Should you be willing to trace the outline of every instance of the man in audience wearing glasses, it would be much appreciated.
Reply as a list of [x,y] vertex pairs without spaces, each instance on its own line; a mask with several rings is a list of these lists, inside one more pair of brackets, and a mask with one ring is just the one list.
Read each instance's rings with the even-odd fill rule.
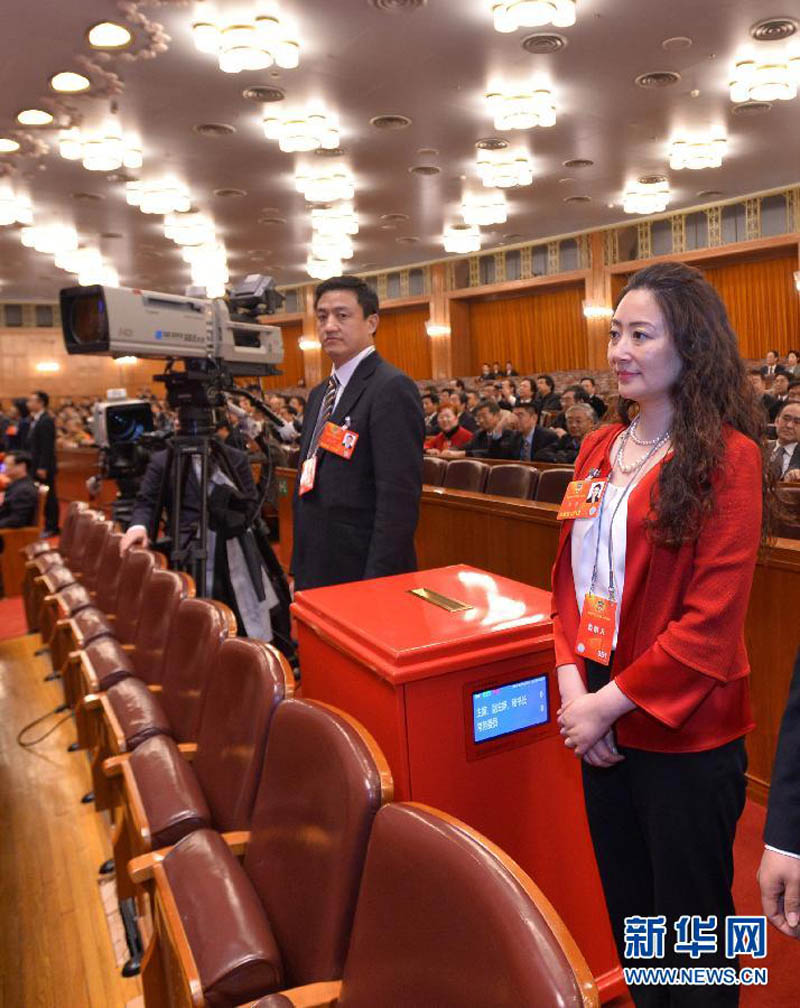
[[513,419],[513,415],[500,409],[499,405],[493,399],[482,399],[477,410],[477,421],[480,429],[464,449],[443,451],[441,457],[452,459],[464,457],[514,459],[518,436],[516,431],[508,428]]
[[775,419],[776,434],[777,438],[770,459],[770,467],[776,479],[780,481],[800,481],[800,421],[800,402],[792,401],[786,401]]

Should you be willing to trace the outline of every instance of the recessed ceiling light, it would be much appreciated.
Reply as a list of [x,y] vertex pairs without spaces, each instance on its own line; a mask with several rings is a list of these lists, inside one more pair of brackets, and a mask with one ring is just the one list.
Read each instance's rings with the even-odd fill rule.
[[386,214],[381,215],[380,219],[387,223],[394,223],[409,221],[409,215],[401,212],[391,212]]
[[347,153],[346,149],[340,146],[335,148],[330,148],[318,147],[313,152],[316,156],[328,158],[335,158],[343,156]]
[[751,36],[758,41],[781,41],[795,34],[798,29],[798,21],[789,17],[777,17],[775,18],[767,18],[753,24],[750,29]]
[[439,174],[441,170],[438,166],[432,165],[416,165],[409,167],[408,171],[413,174],[425,176],[430,176]]
[[584,168],[593,166],[594,162],[592,160],[583,158],[574,158],[562,162],[562,166],[569,168]]
[[558,180],[559,184],[565,184],[570,183],[575,181],[573,177],[563,177]]
[[87,31],[87,38],[91,47],[98,49],[119,49],[127,47],[131,43],[132,35],[128,28],[120,24],[113,22],[104,21],[94,25]]
[[392,223],[387,223],[380,225],[380,229],[389,231],[392,230],[396,230],[396,224]]
[[746,101],[733,106],[732,113],[738,116],[746,116],[755,115],[767,112],[773,108],[771,102],[757,101]]
[[667,38],[661,42],[661,47],[666,51],[673,51],[686,49],[692,46],[693,40],[686,36],[677,36],[673,37]]
[[199,123],[192,127],[193,131],[203,136],[212,137],[218,137],[231,135],[237,132],[235,127],[225,123]]
[[280,88],[274,86],[262,85],[255,85],[247,88],[242,92],[243,97],[250,100],[265,103],[279,102],[285,99],[285,92]]
[[0,137],[0,154],[16,153],[20,149],[20,145],[17,141],[7,137]]
[[717,199],[725,195],[723,192],[718,190],[703,190],[696,193],[696,197],[703,199]]
[[427,0],[369,0],[370,5],[382,12],[387,14],[408,13],[412,12],[426,5]]
[[406,128],[411,125],[412,120],[407,116],[400,114],[381,114],[370,119],[370,124],[375,128],[381,130],[400,130]]
[[637,181],[643,185],[654,185],[667,182],[666,176],[662,175],[648,175],[646,176],[640,176]]
[[591,197],[587,195],[574,195],[563,198],[563,202],[568,203],[583,203],[591,201]]
[[264,225],[280,225],[286,223],[286,219],[279,216],[266,216],[258,219],[258,223]]
[[213,194],[218,197],[229,198],[240,198],[247,195],[246,191],[236,188],[221,188],[213,190]]
[[475,147],[480,150],[500,150],[508,147],[508,141],[498,138],[489,137],[480,139],[475,143]]
[[105,196],[99,194],[88,192],[75,192],[71,194],[71,198],[78,201],[92,202],[104,200]]
[[646,89],[664,88],[675,84],[681,80],[680,74],[674,71],[653,71],[639,75],[635,79],[635,83],[639,86]]
[[280,216],[281,212],[279,208],[271,207],[263,207],[260,212],[266,216]]
[[439,150],[434,148],[426,147],[422,147],[417,150],[418,155],[422,157],[435,157],[439,154]]
[[89,89],[91,85],[90,80],[82,74],[69,71],[55,73],[50,79],[49,84],[52,90],[61,93],[80,93]]
[[53,122],[53,115],[45,110],[33,108],[22,110],[17,114],[16,119],[20,124],[28,126],[46,126]]
[[557,33],[534,33],[524,38],[521,43],[523,49],[532,54],[538,55],[543,54],[551,54],[566,48],[567,44],[567,39],[563,36]]
[[401,236],[395,239],[397,244],[408,244],[406,245],[416,244],[420,241],[419,237],[413,236]]

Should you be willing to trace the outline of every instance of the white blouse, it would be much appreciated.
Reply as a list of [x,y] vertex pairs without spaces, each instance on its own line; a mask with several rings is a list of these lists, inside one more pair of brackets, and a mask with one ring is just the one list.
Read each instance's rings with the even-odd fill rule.
[[574,519],[571,534],[571,558],[578,610],[582,613],[585,596],[590,590],[595,557],[599,537],[598,567],[594,590],[596,594],[609,598],[609,576],[608,549],[612,518],[617,508],[613,523],[613,559],[616,608],[616,623],[612,647],[616,647],[618,637],[621,602],[624,585],[627,536],[627,515],[629,492],[617,509],[620,498],[627,488],[615,486],[609,482],[606,488],[601,519]]

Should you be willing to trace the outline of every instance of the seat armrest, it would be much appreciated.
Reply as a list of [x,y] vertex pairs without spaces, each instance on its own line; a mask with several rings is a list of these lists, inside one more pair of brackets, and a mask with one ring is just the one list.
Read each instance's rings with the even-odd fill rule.
[[135,645],[131,643],[128,644],[124,643],[121,646],[123,651],[128,654],[133,653],[135,649]]
[[293,988],[249,1002],[238,1008],[335,1008],[340,996],[342,984],[340,980],[313,983],[299,987]]
[[148,690],[155,695],[159,695],[163,693],[163,685],[160,683],[152,683],[147,686]]
[[198,744],[195,742],[190,742],[186,743],[179,743],[178,748],[181,754],[187,762],[192,762],[197,754],[198,750]]
[[120,754],[127,751],[126,738],[115,711],[106,693],[100,693],[100,701],[104,721],[102,729],[105,733],[109,748],[113,753]]
[[137,856],[128,862],[128,872],[132,882],[137,885],[141,885],[153,880],[155,866],[161,863],[166,856],[173,848],[171,846]]
[[231,851],[236,857],[241,858],[244,856],[247,845],[250,840],[251,834],[249,830],[241,830],[239,831],[230,831],[221,834],[222,838],[226,843]]
[[82,704],[85,710],[94,710],[101,707],[103,698],[102,694],[88,693],[82,697]]
[[102,766],[104,774],[109,778],[117,777],[123,775],[123,764],[130,759],[130,753],[125,752],[117,755],[111,756],[104,759]]

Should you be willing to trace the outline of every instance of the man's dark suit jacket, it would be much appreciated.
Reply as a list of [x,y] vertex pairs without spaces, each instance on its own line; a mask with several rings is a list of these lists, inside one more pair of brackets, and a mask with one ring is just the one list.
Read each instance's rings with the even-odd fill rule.
[[[164,450],[153,454],[144,475],[134,505],[131,518],[131,525],[142,525],[150,532],[152,523],[159,500],[162,483],[170,451]],[[190,463],[182,498],[180,528],[187,533],[195,527],[200,517],[200,490],[194,467]],[[244,492],[244,497],[255,506],[257,494],[246,453],[224,445],[223,450],[233,473]],[[166,512],[171,515],[173,496],[171,474],[167,474],[167,491],[165,501]]]
[[38,505],[38,490],[33,481],[28,475],[9,484],[5,492],[5,497],[3,503],[0,507],[0,528],[20,528],[36,524],[36,517]]
[[[291,568],[298,590],[403,573],[416,569],[414,542],[422,483],[422,467],[425,427],[419,392],[409,377],[373,352],[361,361],[345,387],[330,420],[340,426],[349,417],[349,428],[360,436],[350,461],[321,449],[318,454],[314,489],[301,496],[296,490],[294,502],[294,546]],[[298,466],[306,459],[327,381],[314,388],[309,395]]]
[[[789,374],[789,373],[783,364],[779,363],[775,365],[775,370],[773,374],[773,377],[778,374]],[[766,365],[762,365],[760,369],[760,373],[765,378],[769,376],[769,367]]]
[[[773,458],[775,450],[778,446],[778,441],[770,441],[768,444],[768,452],[769,466],[776,480],[780,480],[782,476],[782,460]],[[796,469],[800,469],[800,443],[796,444],[788,465],[786,472]]]
[[49,413],[43,412],[38,419],[29,429],[27,437],[27,449],[32,457],[31,471],[35,475],[40,469],[46,472],[45,482],[51,481],[57,470],[56,459],[56,434],[55,421]]
[[770,423],[774,423],[778,414],[782,408],[788,401],[788,393],[787,396],[782,399],[774,396],[771,404],[768,408],[768,415]]
[[788,700],[780,730],[770,790],[764,837],[765,843],[780,850],[800,855],[800,651],[798,651]]
[[508,459],[512,460],[519,457],[521,447],[518,443],[519,434],[511,430],[504,430],[499,438],[492,438],[485,430],[481,429],[474,434],[472,440],[463,448],[468,457]]
[[552,392],[544,396],[538,395],[534,398],[533,402],[539,413],[544,412],[559,412],[561,409],[561,398],[556,392]]
[[539,460],[557,463],[571,464],[574,463],[580,449],[580,441],[573,437],[568,433],[560,437],[557,442],[546,447],[538,455]]
[[[559,440],[559,436],[553,431],[547,428],[536,426],[533,432],[533,437],[531,443],[531,453],[530,460],[539,460],[541,452],[556,445]],[[516,453],[514,458],[521,460],[525,439],[522,434],[518,431],[518,441],[516,447]]]

